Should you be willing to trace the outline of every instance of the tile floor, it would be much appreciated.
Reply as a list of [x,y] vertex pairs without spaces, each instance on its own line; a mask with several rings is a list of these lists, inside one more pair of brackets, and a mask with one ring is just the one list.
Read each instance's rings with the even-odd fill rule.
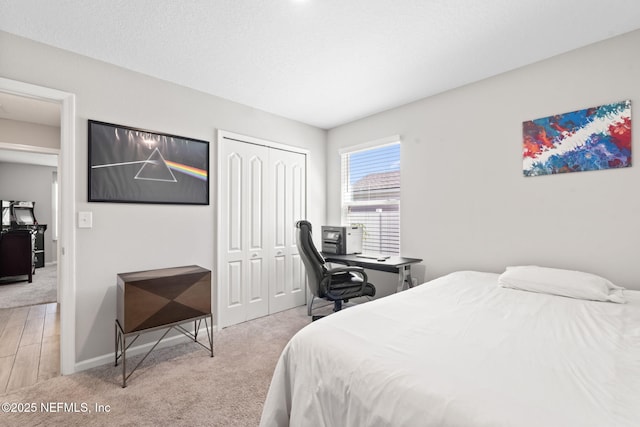
[[54,303],[22,307],[0,309],[0,395],[60,375],[60,339],[59,304]]

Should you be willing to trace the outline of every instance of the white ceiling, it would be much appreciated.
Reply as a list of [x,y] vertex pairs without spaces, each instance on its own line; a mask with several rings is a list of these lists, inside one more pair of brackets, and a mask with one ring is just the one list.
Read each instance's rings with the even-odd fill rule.
[[634,0],[220,0],[73,0],[59,1],[37,0],[0,0],[0,29],[244,104],[326,129],[397,106],[495,75],[614,36],[640,28],[640,1]]

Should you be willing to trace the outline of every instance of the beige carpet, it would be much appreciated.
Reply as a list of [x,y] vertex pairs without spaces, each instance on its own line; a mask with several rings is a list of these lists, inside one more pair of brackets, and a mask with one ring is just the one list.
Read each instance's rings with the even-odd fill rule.
[[[293,309],[227,328],[214,334],[214,358],[210,357],[208,352],[193,342],[154,351],[129,379],[126,388],[121,387],[121,366],[106,365],[72,375],[55,378],[18,391],[0,396],[0,403],[23,404],[35,403],[36,413],[3,413],[0,409],[0,426],[248,426],[257,426],[275,365],[284,346],[295,333],[311,321],[306,314],[306,306]],[[81,412],[85,403],[88,412],[44,413],[40,405],[50,402],[66,403],[69,410],[74,403]],[[110,412],[96,413],[95,404],[110,406]],[[127,360],[128,366],[133,366],[141,356]]]
[[55,264],[35,269],[36,273],[32,277],[32,283],[28,283],[27,276],[13,277],[5,277],[0,280],[0,308],[8,308],[56,302],[57,296],[57,267]]

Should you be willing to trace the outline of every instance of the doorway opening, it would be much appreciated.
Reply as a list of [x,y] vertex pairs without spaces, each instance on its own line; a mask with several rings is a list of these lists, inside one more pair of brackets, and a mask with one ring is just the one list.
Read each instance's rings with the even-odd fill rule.
[[[51,218],[52,224],[48,224],[49,237],[56,236],[55,245],[51,242],[50,248],[49,265],[54,265],[56,280],[56,308],[59,307],[59,373],[65,375],[75,372],[75,234],[74,223],[75,201],[75,96],[69,93],[4,78],[0,78],[0,94],[17,97],[23,101],[37,101],[56,105],[59,112],[59,148],[34,144],[25,144],[6,136],[0,139],[0,149],[27,156],[44,155],[57,155],[57,164],[51,174],[50,191],[58,195],[52,195],[50,210],[57,212],[56,218]],[[25,316],[25,322],[35,318],[47,318],[47,313],[55,309],[47,306],[32,309],[35,305],[26,310],[22,309],[18,317]],[[28,324],[24,323],[23,335]],[[34,325],[30,332],[38,329]],[[57,316],[48,316],[53,320]]]
[[0,232],[0,249],[2,260],[0,268],[0,363],[4,366],[0,378],[0,393],[12,391],[60,375],[60,340],[57,261],[57,210],[58,206],[57,173],[59,146],[59,105],[42,101],[28,100],[37,109],[52,109],[57,112],[52,119],[58,123],[45,124],[11,119],[23,117],[15,113],[24,102],[12,95],[0,93],[0,120],[3,130],[0,134],[2,140],[11,141],[13,132],[19,140],[30,140],[29,136],[34,134],[44,140],[48,134],[58,148],[27,147],[22,151],[9,142],[0,144],[0,195],[2,206],[2,228]]

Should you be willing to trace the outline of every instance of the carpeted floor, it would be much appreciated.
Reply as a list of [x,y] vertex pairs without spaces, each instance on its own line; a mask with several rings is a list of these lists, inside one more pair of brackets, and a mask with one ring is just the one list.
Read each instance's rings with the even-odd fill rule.
[[29,284],[27,280],[23,280],[26,276],[14,278],[7,277],[0,279],[0,308],[7,308],[41,304],[55,302],[57,297],[57,265],[53,264],[35,270],[36,272],[32,277],[33,281]]
[[[258,426],[263,404],[278,357],[289,339],[299,330],[311,322],[306,313],[306,306],[297,308],[229,327],[214,333],[214,358],[210,357],[208,352],[193,342],[154,351],[128,380],[126,389],[121,387],[121,366],[105,365],[72,375],[55,378],[9,394],[0,395],[0,403],[15,404],[13,409],[19,409],[19,405],[32,404],[36,410],[30,413],[8,413],[0,409],[0,425],[7,426],[212,426]],[[95,405],[109,406],[108,412],[98,412]],[[134,366],[141,356],[127,360],[127,366]],[[43,406],[57,408],[57,413],[43,411]]]

